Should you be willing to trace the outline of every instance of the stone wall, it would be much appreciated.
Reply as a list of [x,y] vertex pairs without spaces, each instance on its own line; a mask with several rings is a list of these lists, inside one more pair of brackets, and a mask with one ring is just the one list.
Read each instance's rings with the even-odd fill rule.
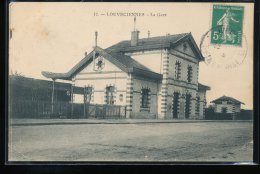
[[200,103],[199,114],[199,119],[205,119],[205,109],[207,104],[206,101],[206,91],[200,91],[199,90],[198,95],[200,99],[200,101],[197,101]]
[[224,107],[227,108],[227,113],[231,113],[240,112],[240,104],[216,104],[214,105],[215,111],[216,113],[220,113],[222,112],[222,108]]
[[[161,83],[151,79],[149,79],[147,78],[134,76],[133,79],[133,96],[132,109],[131,118],[157,118],[158,116],[158,93],[159,83]],[[147,89],[149,90],[148,101],[148,108],[142,108],[141,105],[142,95],[141,93],[142,89]]]
[[[167,93],[165,109],[165,119],[172,119],[173,117],[173,96],[174,92],[178,92],[180,95],[179,94],[178,115],[178,119],[186,119],[185,117],[186,98],[186,94],[189,94],[191,96],[190,101],[190,114],[188,118],[187,119],[199,119],[197,112],[196,114],[196,109],[198,90],[198,70],[199,62],[194,56],[189,48],[188,44],[187,47],[186,53],[182,52],[180,47],[175,48],[168,51],[168,57],[167,61],[168,65],[167,71],[165,74],[168,76],[165,79],[167,86]],[[181,71],[179,80],[176,76],[176,62],[180,62],[181,67],[180,69]],[[190,66],[192,67],[192,77],[190,82],[188,82],[187,74],[189,65]]]

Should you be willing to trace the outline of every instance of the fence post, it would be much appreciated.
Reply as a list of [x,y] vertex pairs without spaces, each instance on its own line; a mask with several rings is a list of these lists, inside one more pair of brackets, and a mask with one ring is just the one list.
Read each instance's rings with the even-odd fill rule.
[[55,79],[52,79],[53,83],[52,84],[52,114],[53,116],[54,108],[54,89],[55,83]]
[[73,99],[74,101],[73,92],[73,83],[71,86],[71,119],[73,116]]
[[98,108],[97,103],[94,108],[95,112],[94,118],[97,118],[98,112]]
[[126,119],[127,106],[125,106],[125,115],[124,115]]
[[106,117],[106,105],[104,105],[103,108],[103,119],[107,118]]
[[121,106],[119,106],[119,120],[121,117]]
[[86,85],[84,88],[83,100],[84,106],[84,112],[83,115],[85,119],[86,116],[86,100],[85,96],[86,92]]
[[85,118],[88,118],[89,113],[88,115],[89,109],[89,104],[86,103],[85,106],[86,104],[85,111]]

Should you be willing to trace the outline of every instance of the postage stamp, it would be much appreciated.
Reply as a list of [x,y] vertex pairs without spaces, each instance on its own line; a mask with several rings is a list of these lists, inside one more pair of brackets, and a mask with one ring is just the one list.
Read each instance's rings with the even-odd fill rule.
[[200,49],[205,59],[205,63],[210,66],[216,68],[232,69],[237,67],[243,63],[246,57],[248,48],[248,43],[246,38],[246,34],[243,31],[244,10],[244,6],[235,6],[219,4],[213,4],[212,9],[211,28],[202,36],[200,44]]
[[244,10],[244,6],[237,6],[217,5],[213,5],[212,24],[212,28],[213,30],[211,36],[211,43],[214,44],[223,44],[228,45],[241,46],[242,42],[242,35]]

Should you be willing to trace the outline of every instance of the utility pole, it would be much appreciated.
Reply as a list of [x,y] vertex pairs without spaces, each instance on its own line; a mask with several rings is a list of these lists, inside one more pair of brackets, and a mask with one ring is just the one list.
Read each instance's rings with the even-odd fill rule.
[[96,71],[95,66],[96,50],[97,45],[97,41],[98,33],[99,32],[95,31],[95,46],[92,48],[94,49],[93,52],[93,70]]

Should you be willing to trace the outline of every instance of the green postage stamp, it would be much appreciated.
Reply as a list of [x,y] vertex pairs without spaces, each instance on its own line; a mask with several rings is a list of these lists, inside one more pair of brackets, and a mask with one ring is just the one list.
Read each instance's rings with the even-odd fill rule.
[[243,30],[242,32],[243,26],[244,7],[240,6],[236,6],[218,5],[213,5],[212,23],[211,42],[213,44],[221,44],[228,45],[241,46],[242,44]]

